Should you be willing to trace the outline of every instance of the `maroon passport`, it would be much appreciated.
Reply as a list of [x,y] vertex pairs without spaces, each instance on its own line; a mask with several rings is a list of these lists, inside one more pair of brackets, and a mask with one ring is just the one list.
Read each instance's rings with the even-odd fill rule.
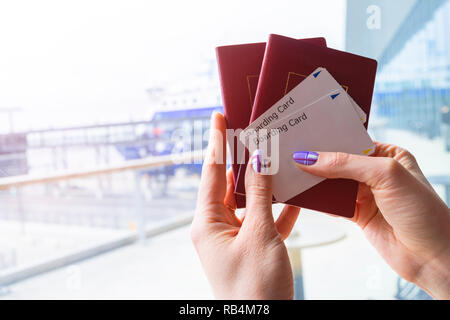
[[[252,122],[298,84],[318,67],[325,67],[330,73],[348,92],[367,115],[366,129],[368,124],[377,65],[375,60],[325,47],[321,47],[279,35],[270,35],[267,45],[259,80],[251,117]],[[291,199],[285,203],[301,207],[346,217],[353,217],[355,208],[358,184],[354,181],[343,179],[328,179]],[[244,179],[246,166],[242,165],[238,176],[237,187]],[[245,189],[235,190],[240,192]]]
[[[252,43],[250,44],[233,45],[217,47],[216,52],[219,70],[224,110],[224,114],[227,124],[227,128],[235,130],[244,129],[249,125],[255,96],[265,51],[266,43]],[[248,160],[248,153],[237,152],[244,150],[237,136],[233,137],[228,136],[228,143],[231,151],[233,176],[236,185],[235,190],[240,192],[235,195],[238,208],[245,207],[245,189],[244,180],[237,181],[239,170],[239,158],[244,157]],[[311,38],[307,39],[301,39],[295,41],[326,47],[326,42],[324,38]]]

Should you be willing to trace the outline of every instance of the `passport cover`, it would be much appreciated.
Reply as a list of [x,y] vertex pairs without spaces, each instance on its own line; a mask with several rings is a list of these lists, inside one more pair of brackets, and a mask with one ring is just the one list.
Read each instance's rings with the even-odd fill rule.
[[[216,52],[221,86],[224,114],[228,129],[245,129],[249,124],[261,69],[265,52],[266,43],[255,43],[235,45],[221,46],[216,48]],[[245,207],[245,187],[243,179],[238,181],[239,168],[237,151],[238,137],[235,137],[232,149],[228,140],[232,159],[232,168],[236,191],[240,189],[242,194],[235,194],[237,207],[241,208]],[[294,41],[305,42],[315,45],[326,47],[326,42],[324,38],[309,38]],[[245,153],[246,161],[249,154]]]
[[[367,115],[366,128],[368,124],[377,65],[377,61],[372,59],[325,47],[321,47],[302,41],[278,35],[271,34],[268,41],[258,84],[250,122],[257,118],[311,73],[318,67],[325,67],[331,74],[346,90]],[[354,215],[358,185],[355,181],[344,179],[328,179],[286,202],[288,204],[350,218]],[[246,190],[240,187],[245,176],[245,166],[241,164],[236,185],[236,192],[241,193]]]

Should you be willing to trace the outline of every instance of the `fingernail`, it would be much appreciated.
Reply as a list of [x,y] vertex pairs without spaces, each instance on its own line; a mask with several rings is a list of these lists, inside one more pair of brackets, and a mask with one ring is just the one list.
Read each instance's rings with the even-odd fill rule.
[[260,173],[261,173],[261,150],[258,149],[253,152],[251,160],[252,164],[252,167],[255,172]]
[[319,156],[316,152],[308,151],[298,151],[293,154],[293,160],[298,163],[302,165],[308,165],[306,166],[313,165],[318,160],[318,156]]

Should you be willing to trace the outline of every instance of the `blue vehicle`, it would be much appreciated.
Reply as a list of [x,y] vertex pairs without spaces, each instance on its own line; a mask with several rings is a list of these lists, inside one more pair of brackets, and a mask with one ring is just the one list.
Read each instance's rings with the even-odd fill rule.
[[[209,119],[213,111],[223,112],[219,90],[220,86],[215,61],[211,60],[193,77],[189,79],[178,79],[162,87],[156,86],[146,90],[151,103],[150,110],[152,114],[145,130],[142,134],[142,143],[130,146],[116,147],[125,159],[137,159],[152,156],[161,156],[190,151],[194,151],[206,148],[207,142],[206,132],[209,128]],[[169,178],[175,175],[178,170],[184,170],[186,174],[200,175],[202,166],[200,162],[190,164],[178,164],[141,171],[146,175],[165,184]]]
[[[147,126],[146,132],[142,134],[142,141],[146,142],[134,145],[116,146],[116,148],[123,156],[127,160],[131,160],[154,156],[164,156],[189,150],[194,151],[207,148],[207,141],[202,140],[201,144],[193,142],[192,138],[196,134],[195,130],[201,130],[197,134],[203,136],[205,132],[209,129],[209,119],[213,111],[223,112],[222,106],[215,106],[213,107],[189,109],[156,112]],[[152,183],[157,183],[152,188],[160,190],[160,193],[165,194],[167,186],[168,180],[176,174],[177,170],[184,170],[187,175],[200,175],[202,167],[202,163],[193,163],[191,164],[177,164],[141,171],[140,175],[147,175]],[[181,132],[186,136],[191,137],[188,140],[188,145],[180,139],[177,139],[177,132]]]

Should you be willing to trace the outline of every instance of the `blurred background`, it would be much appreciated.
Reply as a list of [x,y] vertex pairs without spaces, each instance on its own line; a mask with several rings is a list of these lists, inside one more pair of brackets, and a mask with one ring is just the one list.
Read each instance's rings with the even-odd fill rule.
[[[379,64],[369,129],[373,138],[403,146],[415,154],[424,172],[442,198],[449,203],[450,195],[450,0],[406,0],[238,1],[137,1],[28,1],[0,1],[0,299],[132,299],[209,299],[213,296],[189,238],[189,225],[192,218],[201,168],[199,153],[206,146],[209,117],[213,110],[223,110],[214,47],[221,45],[265,41],[270,32],[298,38],[324,36],[328,46],[377,59]],[[367,242],[359,229],[347,221],[304,209],[292,237],[287,241],[296,279],[296,299],[429,299],[426,294],[398,277]],[[173,164],[172,154],[180,154],[180,160]]]

